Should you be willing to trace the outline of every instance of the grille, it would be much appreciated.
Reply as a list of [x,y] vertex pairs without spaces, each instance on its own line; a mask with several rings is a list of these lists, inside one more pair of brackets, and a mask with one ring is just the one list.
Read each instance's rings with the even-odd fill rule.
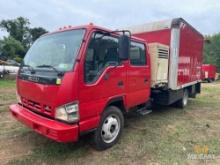
[[32,111],[33,111],[45,114],[51,116],[52,110],[51,106],[45,105],[43,105],[37,102],[24,98],[22,98],[22,105],[28,109]]
[[159,48],[158,51],[158,58],[168,59],[168,53],[169,53],[167,49],[165,49]]

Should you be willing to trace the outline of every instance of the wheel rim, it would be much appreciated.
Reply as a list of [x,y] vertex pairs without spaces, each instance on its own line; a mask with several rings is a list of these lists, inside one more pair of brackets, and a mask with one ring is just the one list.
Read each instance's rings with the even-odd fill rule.
[[110,143],[114,141],[117,137],[119,133],[120,129],[120,120],[118,116],[114,115],[111,115],[107,117],[104,121],[102,126],[101,135],[102,138],[105,143]]
[[188,102],[188,92],[186,90],[184,93],[183,102],[184,106],[186,106]]

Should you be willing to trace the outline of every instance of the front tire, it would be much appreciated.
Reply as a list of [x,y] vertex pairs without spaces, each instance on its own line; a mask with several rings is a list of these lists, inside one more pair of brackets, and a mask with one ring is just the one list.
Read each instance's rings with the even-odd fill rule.
[[104,150],[111,147],[115,144],[116,144],[119,139],[123,129],[124,125],[124,117],[120,109],[114,106],[108,106],[104,112],[103,112],[99,126],[95,132],[94,135],[94,140],[93,144],[96,149],[99,150]]

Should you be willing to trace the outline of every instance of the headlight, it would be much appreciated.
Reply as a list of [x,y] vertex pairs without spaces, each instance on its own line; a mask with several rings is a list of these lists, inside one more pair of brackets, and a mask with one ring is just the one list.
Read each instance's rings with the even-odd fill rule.
[[61,120],[71,123],[75,122],[79,120],[79,108],[78,103],[69,103],[71,104],[67,104],[63,106],[57,108],[55,114],[55,118]]

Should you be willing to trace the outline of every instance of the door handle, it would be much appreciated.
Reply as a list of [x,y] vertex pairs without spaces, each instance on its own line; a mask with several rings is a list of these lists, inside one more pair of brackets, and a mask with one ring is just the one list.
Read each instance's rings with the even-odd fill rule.
[[144,78],[144,83],[147,83],[148,81],[148,79],[146,78]]
[[123,87],[124,85],[123,81],[118,81],[118,85],[117,83],[118,87]]

